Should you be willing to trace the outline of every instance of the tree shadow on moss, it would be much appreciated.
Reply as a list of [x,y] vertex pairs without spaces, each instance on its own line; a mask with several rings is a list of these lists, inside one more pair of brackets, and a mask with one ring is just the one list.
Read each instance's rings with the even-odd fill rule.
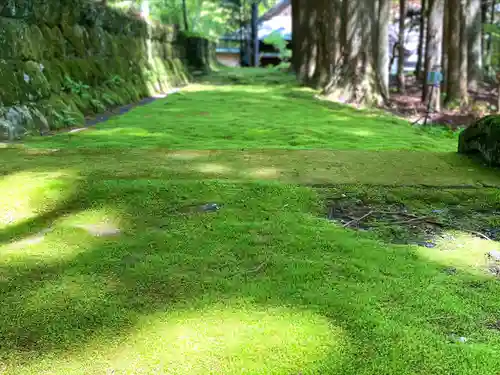
[[[435,365],[434,360],[413,361],[416,352],[423,358],[438,357],[441,368],[456,369],[457,354],[470,360],[486,352],[479,347],[460,353],[446,339],[450,333],[473,337],[484,348],[498,346],[483,324],[498,311],[498,302],[490,297],[499,291],[499,284],[490,279],[464,273],[451,277],[442,273],[442,264],[423,259],[411,249],[379,244],[367,237],[346,232],[314,217],[311,191],[274,184],[240,184],[217,182],[200,182],[170,183],[142,180],[105,182],[91,178],[82,190],[79,209],[111,205],[127,220],[127,229],[117,238],[82,238],[77,244],[67,239],[64,231],[51,240],[79,246],[81,251],[66,258],[43,261],[28,258],[23,262],[3,263],[0,293],[2,299],[0,333],[3,360],[10,366],[37,360],[48,354],[63,355],[101,340],[104,346],[107,341],[123,342],[145,316],[173,311],[196,310],[241,298],[266,307],[287,306],[320,314],[346,330],[353,346],[344,353],[353,374],[383,366],[380,357],[391,363],[394,373],[427,369]],[[208,201],[218,201],[224,204],[222,211],[212,214],[181,214],[183,206]],[[482,373],[494,368],[496,359],[487,355],[480,367]],[[19,234],[19,229],[5,234],[5,238]],[[326,360],[325,369],[337,368]]]

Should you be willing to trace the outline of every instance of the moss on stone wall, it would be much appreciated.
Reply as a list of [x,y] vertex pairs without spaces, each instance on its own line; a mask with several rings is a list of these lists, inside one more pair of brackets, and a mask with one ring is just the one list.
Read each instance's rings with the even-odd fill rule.
[[185,59],[187,64],[191,69],[204,71],[213,69],[218,64],[215,53],[215,43],[201,37],[184,35],[179,35],[179,40],[185,47]]
[[[175,28],[170,26],[156,26],[150,27],[136,16],[104,7],[94,1],[80,0],[5,0],[5,5],[0,6],[0,122],[5,129],[6,123],[12,128],[7,132],[0,128],[0,134],[20,135],[25,133],[43,131],[47,122],[52,130],[69,126],[82,125],[85,115],[102,111],[110,107],[136,101],[157,91],[165,91],[188,82],[188,74],[183,59],[185,55],[183,38],[178,38]],[[32,122],[26,114],[19,123],[12,123],[13,115],[8,121],[4,115],[11,108],[18,113],[34,112]],[[148,61],[148,44],[151,45],[153,57]]]

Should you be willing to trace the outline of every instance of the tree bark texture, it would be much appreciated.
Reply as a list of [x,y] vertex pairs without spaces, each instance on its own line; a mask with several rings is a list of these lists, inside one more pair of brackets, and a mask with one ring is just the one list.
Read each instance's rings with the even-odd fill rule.
[[380,105],[383,101],[377,74],[377,54],[378,46],[376,2],[372,0],[344,0],[343,5],[342,25],[343,51],[343,62],[337,81],[326,86],[323,93],[334,100],[365,105]]
[[467,105],[468,101],[468,40],[469,32],[467,10],[468,12],[468,5],[467,7],[468,0],[461,0],[460,7],[460,79],[459,83],[460,91],[460,105],[462,106]]
[[297,77],[300,82],[310,84],[315,74],[317,59],[318,36],[317,23],[317,8],[316,3],[312,4],[306,0],[295,0],[292,5],[293,29],[294,39],[293,46],[292,57]]
[[[443,32],[444,0],[429,0],[429,7],[427,31],[425,70],[425,74],[432,71],[441,71],[442,48]],[[436,111],[440,111],[440,86],[435,87],[433,89],[428,85],[424,83],[424,101],[427,102],[431,100],[432,106]]]
[[[492,60],[492,52],[493,46],[491,36],[491,34],[486,44],[486,47],[484,51],[484,64],[487,70],[487,74],[491,74],[492,68],[491,64]],[[491,0],[490,4],[489,2],[490,7],[488,11],[489,17],[488,21],[491,25],[492,24],[496,21],[494,16],[495,12],[495,9],[497,2],[496,0]]]
[[182,0],[182,6],[183,14],[184,26],[186,31],[189,31],[188,15],[187,8],[186,0]]
[[295,73],[299,76],[300,66],[300,62],[302,58],[299,56],[301,52],[300,48],[301,44],[301,39],[303,32],[300,28],[302,23],[300,23],[301,17],[300,12],[304,11],[300,8],[301,4],[301,0],[291,0],[292,36],[292,51],[291,64],[293,69]]
[[418,79],[422,79],[422,72],[423,62],[425,57],[424,44],[426,34],[427,4],[428,0],[421,0],[421,13],[419,25],[419,34],[418,55],[416,67],[416,75]]
[[406,91],[405,84],[404,64],[405,60],[405,53],[404,55],[405,47],[405,24],[406,16],[407,0],[400,0],[399,29],[399,34],[398,41],[399,45],[398,52],[398,68],[397,72],[398,82],[398,87],[399,91],[403,93]]
[[448,78],[448,50],[450,42],[449,39],[450,35],[449,34],[449,13],[447,10],[449,6],[449,0],[445,0],[444,12],[443,17],[443,31],[442,54],[442,63],[443,81],[442,88],[443,92],[447,92]]
[[461,17],[461,0],[449,0],[449,5],[447,10],[449,13],[449,21],[448,30],[449,34],[448,57],[448,82],[447,86],[446,99],[445,103],[448,105],[455,104],[460,101],[460,54],[460,43],[461,27],[460,23]]
[[481,0],[469,0],[469,7],[468,14],[469,20],[468,25],[469,25],[468,48],[468,70],[469,88],[472,90],[477,90],[479,82],[482,80],[483,67],[482,44],[482,17]]
[[377,56],[377,65],[376,63],[378,80],[380,87],[380,91],[384,99],[388,99],[389,95],[389,35],[390,7],[392,1],[389,0],[379,0],[378,6],[377,35],[376,45],[379,48],[375,48]]
[[339,56],[340,22],[340,14],[341,8],[338,0],[316,0],[316,5],[318,10],[317,19],[317,38],[318,42],[317,51],[317,65],[315,71],[315,75],[312,84],[320,88],[325,87],[334,77],[337,68]]

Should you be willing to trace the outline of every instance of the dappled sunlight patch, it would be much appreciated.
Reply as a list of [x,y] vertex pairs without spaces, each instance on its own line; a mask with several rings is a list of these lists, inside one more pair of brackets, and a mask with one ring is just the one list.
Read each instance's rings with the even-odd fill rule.
[[41,232],[0,246],[0,265],[12,266],[18,264],[23,264],[52,265],[69,260],[87,251],[97,244],[94,240],[89,239],[89,236],[83,236],[74,230],[65,230],[61,228],[57,228]]
[[221,164],[215,163],[202,163],[204,164],[199,164],[194,166],[194,169],[197,171],[208,174],[224,174],[228,173],[232,171],[232,168]]
[[21,172],[6,176],[0,179],[0,228],[8,226],[29,219],[36,217],[47,212],[56,207],[71,196],[77,188],[77,179],[72,171],[67,171],[61,170],[56,172]]
[[167,157],[170,158],[177,160],[192,160],[203,157],[207,157],[210,153],[208,151],[194,150],[179,150],[181,151],[176,151],[167,153]]
[[195,83],[196,84],[191,84],[183,88],[180,95],[182,95],[182,93],[191,93],[195,92],[212,91],[219,90],[220,86],[208,84],[209,83],[205,84]]
[[85,231],[89,234],[95,237],[101,237],[114,236],[120,234],[121,230],[117,226],[110,223],[103,222],[96,224],[83,224],[75,225],[75,228],[81,229]]
[[91,238],[114,236],[120,235],[126,226],[119,213],[108,206],[101,209],[90,209],[62,216],[53,221],[51,226],[4,244],[0,246],[0,264],[8,264],[21,261],[28,262],[41,262],[48,264],[62,261],[73,258],[78,254],[83,253],[96,244],[95,240]]
[[279,373],[310,373],[327,361],[333,367],[341,365],[343,359],[341,354],[348,342],[343,330],[332,325],[328,318],[306,311],[300,311],[284,308],[263,308],[248,306],[237,308],[223,305],[199,310],[175,311],[168,313],[160,313],[142,319],[140,326],[125,340],[123,345],[113,352],[101,352],[103,358],[99,358],[115,374],[136,373],[148,374],[168,372],[175,374],[198,374],[203,375],[211,373],[235,374],[243,371],[250,374]]
[[[45,237],[43,233],[27,237],[17,241],[10,243],[8,247],[12,249],[25,249],[30,246],[37,245],[41,243],[45,240]],[[2,248],[0,247],[0,253],[4,254],[5,253],[1,250]]]
[[350,130],[349,133],[353,134],[358,136],[367,137],[375,135],[375,133],[371,131],[363,129],[360,129],[356,130]]
[[144,128],[133,127],[121,128],[111,128],[103,128],[95,129],[89,132],[84,133],[94,136],[99,136],[103,137],[108,136],[125,136],[142,137],[146,138],[147,137],[165,137],[167,134],[152,132],[148,131],[146,127]]
[[95,237],[102,237],[118,235],[122,232],[125,223],[121,216],[117,211],[110,207],[105,207],[98,209],[91,209],[83,211],[65,218],[65,219],[60,222],[61,225],[67,227],[85,231],[88,234]]
[[247,175],[255,178],[259,178],[272,179],[279,178],[282,172],[278,169],[273,167],[262,167],[260,168],[254,168],[244,173]]
[[457,269],[479,274],[491,273],[490,268],[493,263],[488,257],[488,253],[495,250],[500,251],[500,243],[495,241],[490,241],[479,237],[472,233],[456,230],[444,231],[441,235],[435,237],[431,243],[435,244],[435,247],[418,247],[418,253],[422,256],[429,260],[447,267],[453,267]]
[[61,150],[57,148],[55,149],[39,149],[31,148],[27,148],[23,151],[27,154],[30,155],[48,155],[56,153],[60,151]]

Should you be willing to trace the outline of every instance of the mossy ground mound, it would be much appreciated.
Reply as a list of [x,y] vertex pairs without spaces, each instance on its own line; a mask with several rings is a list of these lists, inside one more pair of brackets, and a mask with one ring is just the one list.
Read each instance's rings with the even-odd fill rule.
[[[456,154],[456,134],[443,129],[417,128],[386,114],[315,100],[313,91],[287,84],[288,75],[248,69],[220,71],[219,77],[206,77],[207,84],[194,86],[81,132],[33,138],[0,150],[0,301],[0,353],[3,375],[162,374],[388,375],[431,374],[478,375],[496,374],[500,368],[500,281],[486,268],[485,254],[500,250],[500,243],[475,236],[463,229],[499,228],[500,194],[498,188],[450,189],[445,186],[478,183],[500,185],[500,174]],[[407,212],[376,231],[354,231],[325,219],[324,200],[339,200],[351,207],[363,204],[365,210]],[[429,216],[458,228],[433,238],[434,247],[392,243],[403,227],[392,222],[409,220],[408,215]],[[245,76],[253,85],[223,85],[228,79]],[[390,187],[400,184],[431,184],[436,188]],[[322,183],[331,187],[322,189],[310,187]]]
[[500,115],[490,115],[480,119],[466,129],[460,134],[458,148],[458,152],[466,154],[478,154],[490,165],[500,165]]

